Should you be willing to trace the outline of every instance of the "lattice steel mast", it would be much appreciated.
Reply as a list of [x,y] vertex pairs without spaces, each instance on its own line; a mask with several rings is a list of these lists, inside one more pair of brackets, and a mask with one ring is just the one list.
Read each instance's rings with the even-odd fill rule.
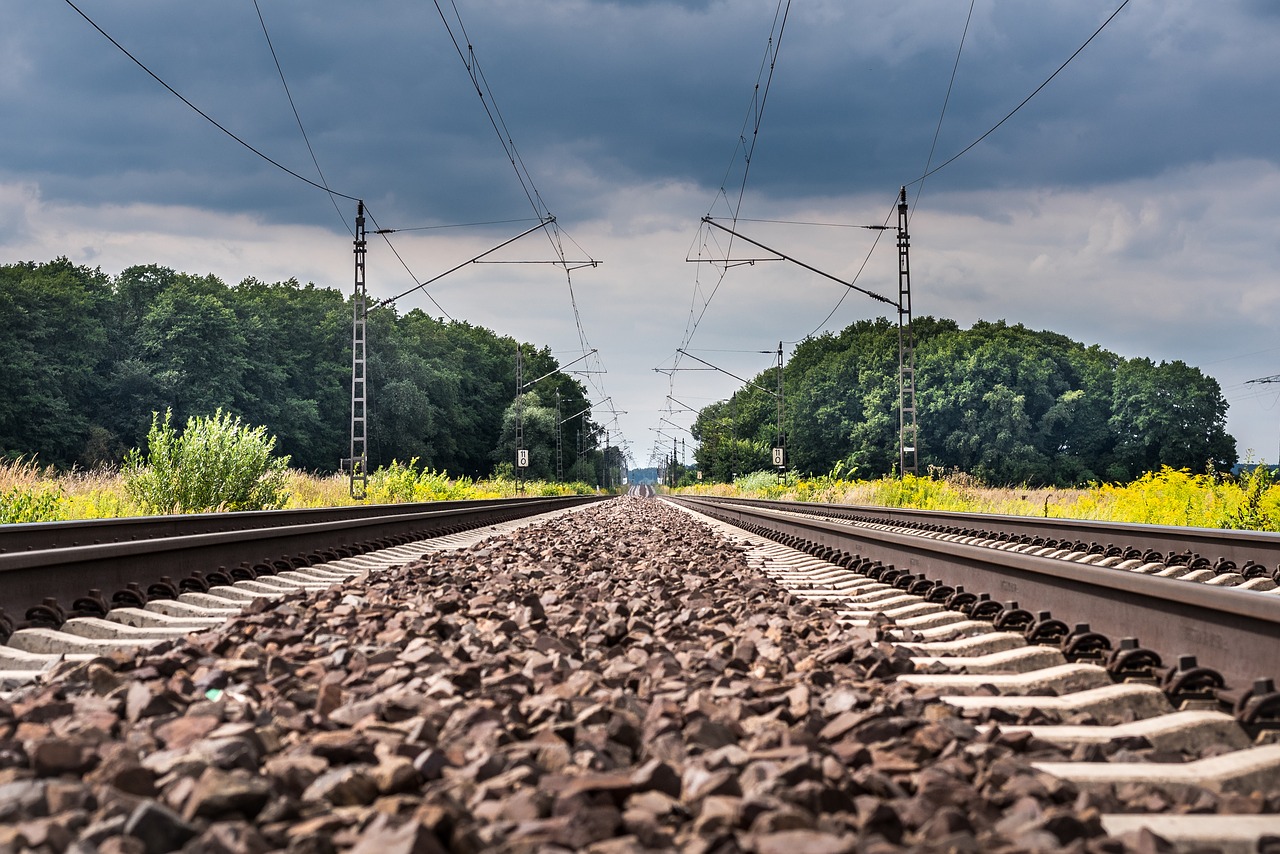
[[777,437],[773,454],[773,461],[780,474],[785,473],[787,466],[785,432],[784,424],[785,416],[784,389],[784,355],[783,342],[779,341],[778,349],[776,406],[777,414]]
[[917,452],[918,428],[916,417],[916,394],[914,352],[914,336],[912,322],[907,204],[905,185],[900,191],[898,210],[899,298],[898,307],[900,414],[899,448],[900,452],[899,473],[918,475],[918,456]]
[[354,245],[355,263],[353,309],[351,405],[350,478],[350,493],[353,499],[364,499],[367,494],[368,433],[367,412],[366,335],[367,295],[365,275],[366,239],[364,208],[363,201],[358,201]]
[[[771,259],[762,258],[740,259],[750,262],[769,260],[783,260],[788,261],[897,309],[899,322],[899,385],[900,391],[899,474],[918,473],[915,367],[914,362],[914,334],[912,325],[907,204],[905,187],[900,187],[898,210],[899,297],[896,301],[823,271],[716,222],[709,216],[704,216],[701,221],[778,257]],[[880,231],[889,230],[889,225],[866,225],[860,227]],[[733,259],[726,259],[717,263],[730,263]],[[677,352],[688,354],[679,348]]]
[[524,390],[522,345],[517,342],[515,370],[516,392],[515,404],[516,410],[515,438],[516,456],[516,472],[517,494],[523,494],[523,474],[528,461],[528,455],[524,448],[523,395]]
[[558,483],[564,481],[563,464],[563,426],[561,407],[561,395],[558,388],[555,393],[556,399],[556,479]]

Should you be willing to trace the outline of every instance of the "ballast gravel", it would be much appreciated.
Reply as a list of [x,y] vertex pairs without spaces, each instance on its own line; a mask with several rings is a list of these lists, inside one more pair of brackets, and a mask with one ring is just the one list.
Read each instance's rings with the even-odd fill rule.
[[740,547],[658,500],[622,498],[505,536],[282,601],[257,600],[226,625],[139,652],[66,663],[50,684],[28,688],[0,707],[0,851],[97,852],[356,852],[362,854],[667,850],[772,854],[916,851],[1164,851],[1164,841],[1145,831],[1107,838],[1099,817],[1106,811],[1275,812],[1278,802],[1200,791],[1176,797],[1135,785],[1119,792],[1083,792],[1029,763],[1070,759],[1071,753],[1024,735],[979,728],[931,690],[894,681],[914,669],[909,651],[879,641],[879,628],[842,626],[834,609],[786,593],[748,564]]

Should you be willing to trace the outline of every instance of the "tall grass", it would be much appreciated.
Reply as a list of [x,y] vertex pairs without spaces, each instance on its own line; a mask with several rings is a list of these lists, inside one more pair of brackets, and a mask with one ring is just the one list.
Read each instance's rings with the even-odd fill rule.
[[1265,531],[1280,531],[1280,491],[1267,468],[1259,467],[1237,478],[1216,473],[1197,474],[1165,467],[1128,484],[1099,484],[1081,489],[991,487],[964,473],[935,471],[928,475],[860,481],[842,479],[838,473],[809,478],[763,472],[738,478],[733,484],[714,484],[681,489],[684,493],[966,512],[1215,528],[1230,528]]
[[[360,503],[396,503],[531,496],[590,494],[596,490],[587,484],[526,481],[519,485],[512,479],[449,478],[445,473],[418,467],[415,459],[406,464],[395,462],[370,474],[368,502],[357,502],[350,497],[348,476],[340,474],[313,474],[295,470],[284,472],[284,488],[288,491],[287,509],[348,506]],[[107,470],[58,473],[28,460],[0,461],[0,523],[36,522],[137,516],[146,514],[143,506],[128,494],[124,477],[119,472]]]
[[52,470],[42,468],[33,460],[18,459],[0,464],[0,523],[14,523],[56,520],[62,517],[63,491]]
[[[856,481],[830,475],[807,477],[760,472],[738,478],[733,484],[706,484],[677,490],[686,493],[997,514],[1268,531],[1280,531],[1280,489],[1264,467],[1237,478],[1214,473],[1198,474],[1166,468],[1127,484],[1099,484],[1083,489],[1045,489],[990,487],[963,473],[935,471],[925,476]],[[128,496],[120,474],[110,471],[57,473],[30,460],[0,462],[0,523],[68,520],[142,515],[142,507]],[[418,466],[417,459],[380,468],[369,476],[369,504],[517,496],[515,480],[455,478]],[[357,503],[350,498],[346,476],[287,472],[288,508],[345,506]],[[587,494],[595,490],[587,485],[525,481],[522,493],[530,496]]]

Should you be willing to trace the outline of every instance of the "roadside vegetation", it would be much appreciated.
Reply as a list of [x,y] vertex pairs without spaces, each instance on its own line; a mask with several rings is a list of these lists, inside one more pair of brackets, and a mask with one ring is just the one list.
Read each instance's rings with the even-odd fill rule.
[[[1129,483],[1164,467],[1200,472],[1209,461],[1217,471],[1231,471],[1240,454],[1226,428],[1227,403],[1216,380],[1182,361],[1156,362],[1146,358],[1128,358],[1056,333],[997,322],[978,322],[966,330],[951,320],[917,316],[914,321],[920,466],[967,472],[989,484],[1077,487],[1094,483]],[[809,338],[797,345],[784,367],[784,432],[789,465],[798,471],[823,472],[839,467],[848,476],[868,481],[889,476],[899,465],[898,331],[896,324],[881,318],[855,322],[840,332]],[[768,469],[778,435],[777,368],[759,373],[728,398],[701,408],[690,431],[696,440],[696,466],[708,481],[730,482],[741,473]]]
[[[275,456],[276,437],[220,410],[210,417],[190,417],[181,433],[173,427],[171,411],[153,417],[146,448],[129,451],[120,469],[62,473],[29,460],[0,463],[0,523],[38,522],[148,515],[343,506],[352,504],[347,476],[309,474],[289,469],[289,456]],[[395,461],[370,473],[366,503],[382,504],[509,497],[519,494],[538,496],[591,493],[592,489],[583,483],[517,482],[508,478],[455,478],[419,465],[416,458],[405,464]]]
[[[273,456],[275,438],[220,411],[212,417],[190,419],[181,434],[172,427],[170,413],[153,421],[146,451],[131,450],[120,469],[60,472],[30,460],[0,462],[0,524],[119,517],[168,513],[346,506],[353,504],[346,475],[308,473],[288,468],[288,457]],[[934,470],[928,475],[859,480],[846,475],[838,467],[826,476],[803,476],[756,472],[725,483],[685,485],[680,493],[997,514],[1268,531],[1280,531],[1280,490],[1267,466],[1260,466],[1238,477],[1210,471],[1201,475],[1166,467],[1125,484],[1096,484],[1081,488],[993,487],[966,473]],[[505,475],[486,478],[454,477],[420,464],[416,458],[404,463],[394,460],[370,473],[367,503],[381,504],[592,493],[595,488],[583,482],[517,481]]]
[[[344,292],[291,280],[268,284],[250,276],[234,285],[156,265],[131,266],[115,276],[63,259],[0,265],[0,458],[36,459],[61,471],[118,468],[127,451],[146,442],[153,414],[171,410],[174,426],[221,410],[265,429],[278,439],[274,450],[302,471],[333,472],[350,452],[352,304]],[[368,314],[370,406],[368,451],[370,470],[413,458],[438,471],[481,478],[515,456],[514,370],[519,345],[526,378],[542,378],[521,397],[524,447],[531,450],[530,478],[554,479],[558,431],[563,445],[566,478],[594,482],[607,463],[617,466],[618,448],[604,447],[605,431],[593,419],[585,387],[560,367],[550,349],[471,324],[383,306]]]
[[[1265,467],[1232,478],[1238,450],[1225,428],[1227,405],[1216,380],[1183,363],[1124,357],[1050,332],[983,320],[966,329],[947,319],[920,317],[913,322],[923,476],[898,479],[898,329],[886,319],[867,320],[799,343],[781,372],[767,369],[729,397],[701,408],[692,427],[696,464],[671,472],[695,492],[958,511],[1280,531],[1280,490]],[[341,292],[291,280],[267,284],[251,277],[235,285],[154,265],[133,266],[115,276],[61,259],[0,265],[0,375],[7,381],[0,411],[0,523],[352,504],[345,475],[331,473],[349,451],[351,303]],[[585,387],[560,367],[551,351],[470,324],[386,308],[369,313],[370,369],[378,404],[370,413],[368,502],[389,503],[583,493],[625,466],[622,450],[592,418]],[[792,468],[828,475],[778,477],[765,471],[780,437]],[[517,434],[531,455],[522,485],[512,477]],[[537,385],[514,399],[516,352]],[[568,483],[555,483],[558,446]],[[774,391],[782,379],[782,424]]]
[[728,482],[678,488],[679,493],[933,510],[1166,525],[1270,531],[1280,530],[1280,490],[1268,468],[1260,466],[1238,477],[1212,472],[1198,474],[1166,467],[1124,484],[1096,484],[1078,489],[990,487],[970,475],[957,472],[866,480],[847,479],[838,472],[814,478],[758,472]]
[[[371,472],[367,501],[359,502],[350,499],[348,476],[286,470],[282,478],[286,496],[280,506],[284,509],[430,501],[589,494],[596,488],[583,483],[558,483],[539,480],[523,482],[520,493],[515,480],[506,478],[451,478],[443,473],[396,462]],[[60,472],[25,461],[0,463],[0,524],[140,516],[153,512],[129,493],[124,474],[110,470]]]

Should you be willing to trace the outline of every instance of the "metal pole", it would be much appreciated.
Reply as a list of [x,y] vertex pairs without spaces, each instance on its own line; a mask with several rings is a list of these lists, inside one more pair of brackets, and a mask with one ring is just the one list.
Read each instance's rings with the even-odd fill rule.
[[785,409],[784,404],[784,355],[783,344],[781,340],[778,345],[777,388],[776,400],[777,406],[777,446],[780,450],[780,458],[777,463],[781,474],[786,472],[786,450],[784,426]]
[[516,446],[516,474],[517,494],[523,494],[523,468],[520,464],[524,447],[522,394],[523,382],[522,345],[517,343],[515,370],[516,388],[516,396],[515,400],[516,412],[515,442]]
[[898,210],[899,290],[898,312],[899,316],[899,381],[900,391],[899,472],[902,477],[909,472],[918,476],[918,427],[916,417],[916,392],[911,300],[908,226],[906,189],[901,187]]
[[731,471],[730,484],[737,477],[738,464],[737,425],[738,427],[736,393],[730,398],[731,420],[730,447],[731,455]]
[[561,397],[560,392],[557,388],[555,395],[556,395],[556,420],[557,424],[556,443],[556,472],[557,482],[562,482],[564,478],[563,471],[562,437],[561,404]]
[[367,345],[366,332],[367,294],[365,277],[366,239],[364,208],[362,201],[358,201],[354,244],[355,264],[355,283],[353,301],[350,461],[350,494],[353,499],[361,500],[367,496],[368,429],[367,420]]

